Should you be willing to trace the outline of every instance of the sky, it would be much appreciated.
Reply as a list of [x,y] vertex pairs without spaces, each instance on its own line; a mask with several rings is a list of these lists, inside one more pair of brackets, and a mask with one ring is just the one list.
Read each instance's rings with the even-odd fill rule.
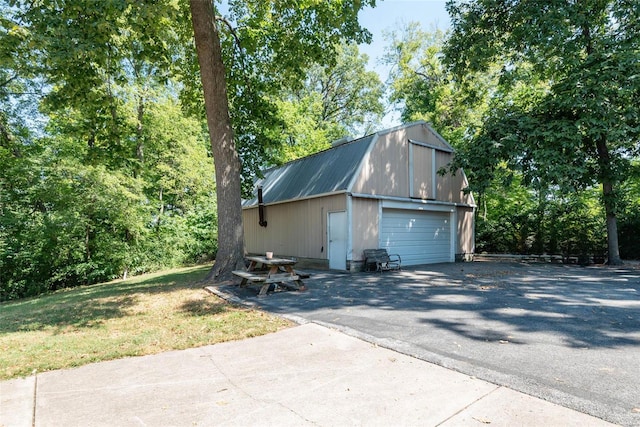
[[[387,67],[380,63],[387,43],[384,38],[384,33],[392,31],[411,22],[419,22],[423,30],[431,30],[437,28],[443,30],[449,29],[450,19],[445,8],[446,1],[434,0],[378,0],[375,8],[367,8],[360,12],[359,17],[360,24],[372,33],[373,39],[371,45],[359,45],[360,52],[369,55],[369,69],[378,72],[382,81],[385,82],[389,71]],[[391,127],[399,124],[399,114],[391,113],[386,115],[383,121],[384,127]]]
[[388,32],[411,22],[419,22],[424,30],[435,28],[446,30],[450,25],[450,19],[445,8],[446,1],[434,0],[378,0],[375,8],[367,8],[360,12],[359,17],[360,24],[371,32],[374,38],[370,45],[360,45],[360,51],[369,55],[372,60],[382,56],[386,43],[383,32]]

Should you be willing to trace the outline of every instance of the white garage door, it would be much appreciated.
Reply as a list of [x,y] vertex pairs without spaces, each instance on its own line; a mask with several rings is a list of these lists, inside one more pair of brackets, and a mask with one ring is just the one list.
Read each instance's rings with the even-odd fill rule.
[[399,254],[402,259],[402,265],[413,265],[453,261],[451,246],[451,214],[446,212],[431,212],[390,209],[383,209],[380,248],[386,248],[390,254]]

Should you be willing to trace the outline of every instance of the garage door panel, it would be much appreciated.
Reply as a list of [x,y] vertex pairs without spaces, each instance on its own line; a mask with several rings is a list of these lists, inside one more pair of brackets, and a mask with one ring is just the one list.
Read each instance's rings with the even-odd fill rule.
[[451,261],[451,223],[450,214],[445,212],[431,212],[390,209],[384,209],[383,214],[381,234],[381,247],[385,248],[391,253],[398,253],[402,258],[402,265],[415,265],[420,264]]

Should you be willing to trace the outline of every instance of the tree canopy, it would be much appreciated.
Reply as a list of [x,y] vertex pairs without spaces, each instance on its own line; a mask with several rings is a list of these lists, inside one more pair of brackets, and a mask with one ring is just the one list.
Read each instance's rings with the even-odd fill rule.
[[17,2],[2,2],[0,29],[6,36],[0,44],[4,81],[0,95],[4,130],[0,159],[0,299],[16,298],[63,287],[74,286],[213,258],[216,250],[215,181],[201,122],[182,113],[175,89],[177,81],[171,78],[171,58],[182,54],[177,27],[170,25],[177,8],[170,2],[157,2],[146,7],[128,2]]
[[[62,287],[94,283],[101,280],[220,257],[220,242],[238,243],[219,234],[221,216],[215,195],[229,188],[226,181],[213,176],[226,165],[214,169],[215,146],[207,143],[204,105],[188,4],[171,0],[135,3],[124,0],[92,1],[44,1],[0,0],[0,299],[20,297]],[[288,135],[302,135],[284,107],[295,95],[316,97],[311,76],[321,76],[330,69],[346,85],[338,86],[346,100],[352,91],[377,93],[381,90],[370,74],[363,73],[359,57],[354,78],[339,76],[341,48],[354,53],[354,48],[342,43],[367,41],[369,34],[357,24],[357,11],[367,3],[343,1],[290,3],[285,1],[230,1],[225,9],[215,13],[233,131],[241,168],[233,179],[243,178],[246,191],[262,167],[287,159],[280,150]],[[343,116],[320,116],[315,126],[333,131],[312,134],[306,144],[321,146],[344,126],[380,109],[377,103],[361,111],[356,104],[344,103],[340,111]],[[232,189],[238,201],[241,187]],[[325,109],[338,104],[323,103]]]
[[284,125],[283,140],[274,157],[280,163],[315,153],[330,146],[330,142],[348,136],[363,136],[369,133],[380,121],[384,112],[382,101],[384,90],[380,77],[375,72],[366,70],[368,56],[360,54],[356,45],[338,45],[336,52],[336,62],[327,66],[316,64],[311,66],[300,88],[294,88],[277,102]]
[[480,73],[469,72],[456,81],[443,60],[442,50],[447,36],[443,31],[437,30],[431,32],[423,30],[417,23],[410,23],[387,34],[388,44],[384,58],[385,63],[393,67],[389,77],[390,100],[400,112],[402,121],[427,120],[451,143],[459,149],[469,135],[473,135],[482,123],[482,119],[487,109],[490,92],[496,82],[496,70]]
[[601,185],[607,225],[609,263],[620,263],[616,217],[619,198],[617,189],[627,176],[631,159],[639,155],[640,121],[640,83],[639,40],[640,11],[635,3],[622,0],[599,0],[541,5],[535,1],[478,0],[474,1],[449,1],[447,8],[452,18],[453,29],[444,50],[446,60],[457,79],[471,72],[485,72],[496,63],[501,67],[499,83],[483,127],[465,154],[464,165],[474,169],[475,185],[486,187],[493,177],[497,166],[504,162],[521,172],[526,182],[539,181],[543,186],[558,185],[567,191],[583,189],[597,183]]

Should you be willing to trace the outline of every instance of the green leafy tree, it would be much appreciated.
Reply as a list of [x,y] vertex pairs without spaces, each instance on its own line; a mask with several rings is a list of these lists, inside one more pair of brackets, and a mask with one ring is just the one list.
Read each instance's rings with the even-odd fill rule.
[[[0,299],[21,297],[61,287],[86,284],[123,275],[208,259],[216,252],[215,182],[202,121],[184,116],[176,97],[179,85],[171,79],[174,63],[185,59],[188,43],[180,43],[188,10],[185,4],[169,1],[143,3],[115,0],[102,2],[47,1],[12,1],[0,10],[0,56],[0,76],[5,77],[0,88],[2,127],[0,154]],[[41,124],[21,119],[27,102],[47,116]],[[23,117],[41,117],[37,111]]]
[[329,147],[330,142],[346,136],[359,136],[368,134],[379,122],[384,112],[384,107],[381,101],[384,90],[378,74],[366,69],[368,57],[359,53],[357,45],[341,45],[336,48],[336,62],[327,66],[313,64],[308,71],[308,75],[301,88],[292,92],[277,103],[284,126],[286,140],[277,148],[278,154],[274,157],[280,161],[288,161],[308,155]]
[[[144,148],[141,135],[145,104],[149,87],[166,81],[174,59],[180,52],[180,41],[170,19],[179,11],[178,5],[170,1],[144,3],[119,0],[99,1],[30,2],[16,0],[12,2],[18,19],[23,25],[34,53],[26,61],[22,60],[22,68],[28,68],[42,77],[48,85],[42,107],[45,112],[73,111],[82,115],[82,119],[77,121],[76,135],[83,138],[91,149],[88,160],[98,163],[109,162],[111,167],[126,168],[137,174],[144,159]],[[130,117],[125,105],[130,98],[136,101],[135,115]],[[131,129],[135,130],[132,138]]]
[[551,253],[561,253],[566,261],[569,256],[577,255],[579,264],[590,264],[590,255],[594,255],[597,261],[601,257],[603,261],[606,248],[605,242],[602,237],[606,231],[605,218],[602,214],[602,208],[597,196],[597,190],[591,189],[582,192],[563,194],[553,194],[547,204],[548,213],[545,226],[549,230],[547,246]]
[[37,79],[31,68],[27,66],[35,55],[30,42],[30,33],[21,23],[16,10],[10,6],[4,0],[0,0],[0,146],[7,150],[6,155],[20,156],[25,142],[30,136],[30,123],[42,118],[37,111],[38,97],[41,92],[42,82]]
[[617,216],[620,198],[617,188],[628,172],[630,159],[639,155],[640,119],[640,83],[639,40],[640,12],[635,2],[620,0],[551,3],[543,5],[535,1],[478,0],[474,1],[449,1],[447,8],[452,18],[453,29],[445,48],[446,60],[456,76],[464,76],[471,72],[484,72],[494,63],[502,64],[500,89],[480,132],[467,153],[467,166],[473,166],[477,184],[484,185],[490,181],[497,164],[506,161],[512,168],[522,171],[525,184],[539,179],[544,185],[558,185],[566,192],[587,187],[597,183],[602,186],[603,202],[606,220],[609,264],[621,263],[618,245]]
[[392,68],[389,76],[390,92],[390,101],[397,106],[404,122],[423,120],[430,122],[453,146],[459,147],[466,141],[465,137],[475,134],[482,122],[482,116],[486,111],[491,90],[496,84],[496,73],[495,68],[487,73],[471,73],[460,79],[455,79],[442,60],[442,49],[447,35],[439,30],[428,32],[423,30],[418,23],[410,23],[405,26],[392,31],[386,35],[388,44],[384,58],[385,63]]
[[497,168],[494,181],[479,197],[478,217],[476,223],[477,252],[502,253],[529,253],[533,242],[531,238],[537,204],[534,191],[521,185],[521,176],[508,169],[504,163]]

